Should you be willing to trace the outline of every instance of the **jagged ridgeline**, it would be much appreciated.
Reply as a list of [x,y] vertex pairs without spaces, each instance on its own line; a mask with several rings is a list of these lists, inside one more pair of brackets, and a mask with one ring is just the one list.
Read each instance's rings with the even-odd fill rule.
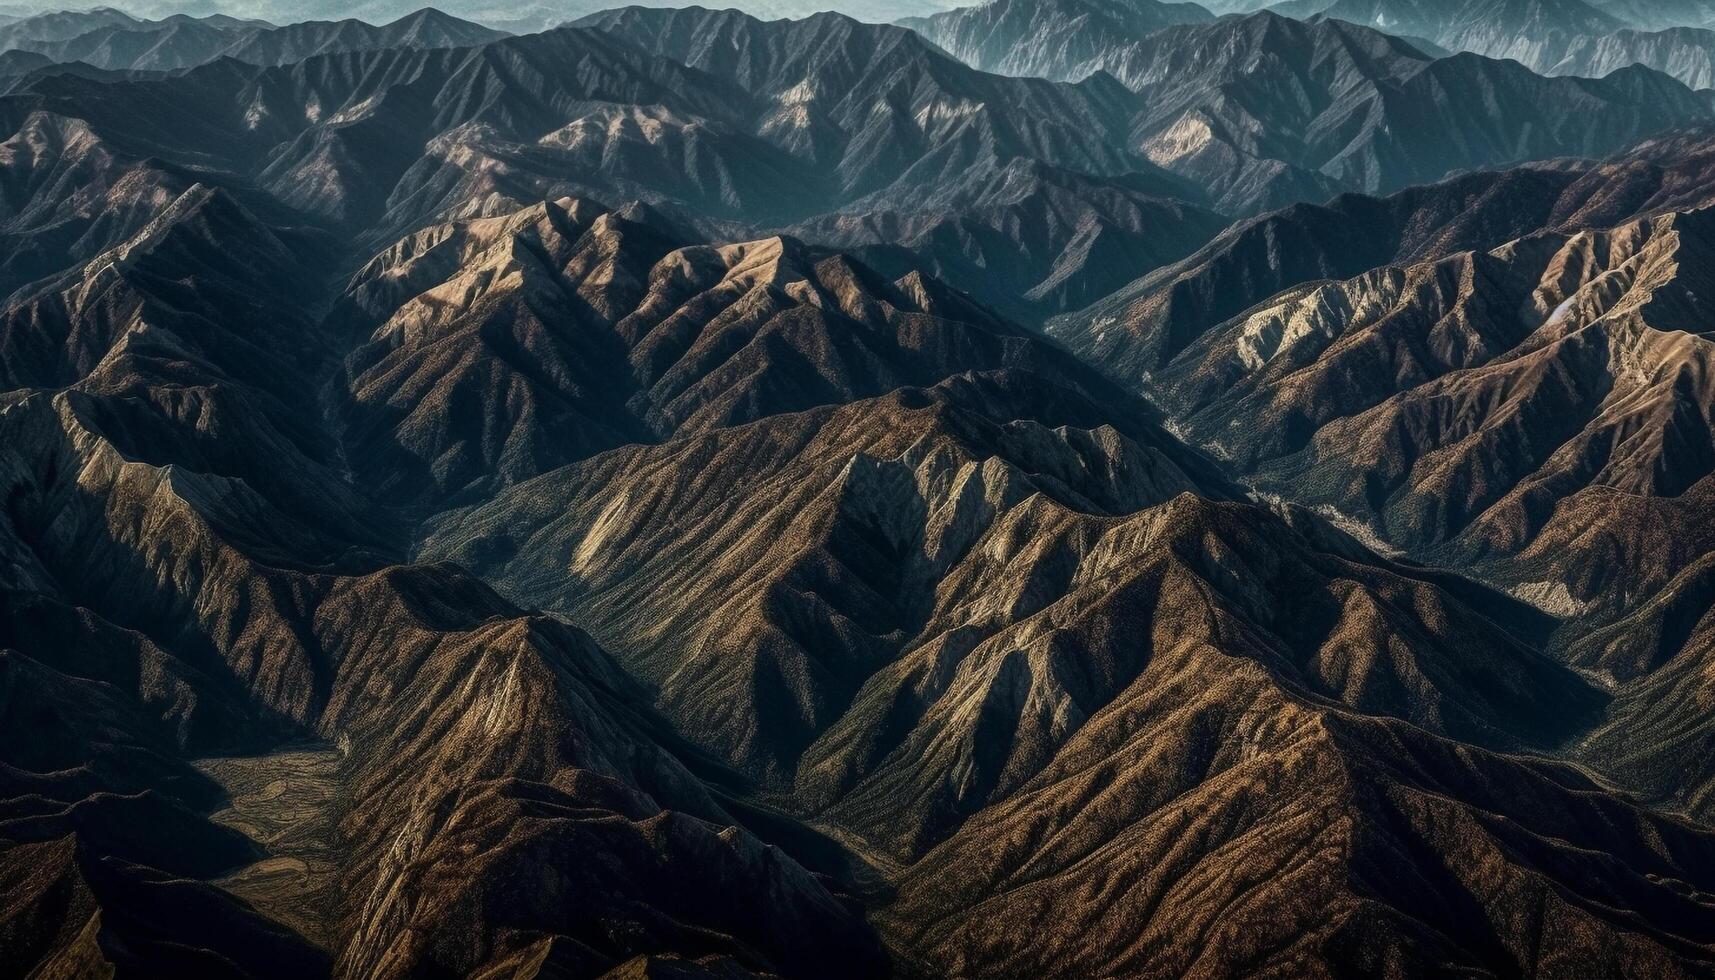
[[1068,0],[612,9],[475,1],[433,11],[380,3],[0,13],[0,978],[1494,977],[1715,978],[1715,218],[1714,5],[1695,0],[1213,3]]

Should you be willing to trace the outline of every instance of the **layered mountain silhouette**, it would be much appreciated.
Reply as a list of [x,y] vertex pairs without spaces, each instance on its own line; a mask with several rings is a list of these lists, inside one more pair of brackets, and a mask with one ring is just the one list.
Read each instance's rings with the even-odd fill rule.
[[1421,38],[1450,51],[1467,51],[1497,58],[1517,60],[1533,67],[1557,62],[1561,48],[1576,38],[1606,34],[1627,26],[1627,22],[1586,0],[1457,0],[1441,3],[1418,0],[1287,0],[1270,8],[1285,16],[1330,18],[1373,27],[1397,35]]
[[1701,3],[1599,3],[1582,0],[1475,0],[1451,3],[1421,3],[1408,0],[1291,0],[1268,8],[1280,14],[1307,19],[1331,18],[1367,26],[1448,51],[1466,51],[1500,59],[1512,59],[1545,74],[1602,77],[1637,63],[1672,75],[1695,89],[1708,88],[1711,39],[1706,30],[1715,22],[1715,9]]
[[379,27],[351,19],[335,22],[301,22],[282,27],[218,16],[196,18],[177,14],[159,21],[135,20],[115,11],[96,10],[79,16],[82,20],[73,27],[46,17],[31,18],[0,28],[0,44],[17,51],[39,54],[54,62],[79,62],[103,69],[160,71],[186,68],[225,58],[261,65],[286,64],[324,53],[395,48],[447,48],[474,45],[504,36],[495,31],[427,9]]
[[[1666,127],[1708,118],[1708,104],[1667,78],[1637,68],[1601,82],[1541,78],[1510,65],[1468,57],[1433,61],[1378,34],[1332,24],[1305,25],[1269,15],[1155,33],[1142,43],[1193,63],[1130,79],[1137,93],[1100,74],[1073,86],[970,70],[904,29],[866,25],[833,14],[771,24],[733,12],[629,9],[569,29],[468,48],[354,50],[272,68],[219,61],[106,98],[116,79],[73,72],[28,73],[12,81],[14,128],[49,115],[75,120],[113,153],[203,172],[241,195],[257,188],[285,206],[368,233],[369,244],[431,224],[565,195],[649,201],[711,234],[736,223],[755,233],[784,229],[841,247],[881,245],[889,235],[934,242],[932,266],[961,288],[994,293],[999,306],[1027,319],[1076,307],[1140,272],[1131,262],[1173,260],[1199,245],[1215,228],[1199,209],[1240,214],[1268,204],[1321,199],[1343,188],[1383,190],[1457,170],[1533,156],[1606,153]],[[1316,86],[1314,99],[1277,107],[1214,96],[1227,72],[1257,57],[1268,70],[1247,75],[1260,97],[1286,83]],[[1045,201],[1041,233],[1002,227],[995,242],[994,200]],[[1493,109],[1481,128],[1453,110],[1447,86],[1474,86]],[[1375,114],[1404,100],[1400,120]]]
[[1549,74],[1603,77],[1633,65],[1643,65],[1670,75],[1697,89],[1715,88],[1715,32],[1704,28],[1677,27],[1655,32],[1623,30],[1603,35],[1581,37],[1565,46],[1558,60],[1541,66]]
[[[1128,43],[1110,44],[1032,69],[1054,78],[1097,80],[1111,76],[1139,95],[1128,138],[1152,162],[1199,183],[1222,211],[1238,214],[1298,200],[1320,201],[1342,190],[1387,191],[1464,170],[1515,160],[1612,154],[1662,127],[1707,116],[1705,98],[1653,71],[1632,67],[1604,79],[1544,78],[1517,64],[1470,55],[1437,57],[1408,41],[1336,19],[1295,20],[1270,12],[1156,30]],[[1012,52],[995,60],[1034,58],[1039,49],[1029,32],[1014,34]],[[1480,104],[1482,116],[1470,119],[1464,112]]]
[[1705,0],[1661,0],[1657,2],[1641,2],[1637,0],[1602,0],[1595,5],[1606,13],[1646,30],[1658,30],[1679,27],[1704,27],[1715,25],[1715,8]]
[[[24,976],[401,977],[1354,976],[1708,977],[1715,974],[1715,582],[1710,341],[1715,188],[1706,96],[1649,67],[1562,78],[1343,21],[1110,0],[996,4],[900,27],[831,14],[768,21],[734,11],[620,9],[541,33],[502,37],[432,12],[380,27],[181,18],[162,24],[110,10],[18,20],[0,101],[0,974]],[[248,46],[192,55],[202,31]]]

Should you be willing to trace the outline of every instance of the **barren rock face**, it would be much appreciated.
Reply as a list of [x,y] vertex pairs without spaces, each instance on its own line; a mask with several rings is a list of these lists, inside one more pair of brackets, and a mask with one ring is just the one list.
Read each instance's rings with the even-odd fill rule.
[[971,68],[909,31],[827,15],[768,23],[731,11],[621,9],[542,35],[501,39],[432,11],[381,27],[64,13],[0,27],[32,51],[101,51],[100,66],[10,58],[0,89],[0,311],[0,975],[27,977],[1224,977],[1715,976],[1715,725],[1711,721],[1715,437],[1707,337],[1715,244],[1706,136],[1664,128],[1707,116],[1704,98],[1649,70],[1559,80],[1338,22],[1084,0],[959,11],[926,23]]
[[[1618,693],[1612,721],[1586,738],[1580,751],[1631,771],[1647,792],[1699,812],[1707,805],[1707,777],[1667,772],[1664,761],[1706,731],[1702,711],[1683,711],[1703,682],[1701,574],[1710,543],[1704,531],[1710,466],[1705,327],[1707,215],[1676,205],[1695,202],[1701,144],[1678,142],[1642,148],[1633,158],[1587,172],[1531,174],[1527,186],[1554,189],[1523,210],[1524,197],[1482,198],[1458,220],[1467,229],[1541,218],[1555,228],[1492,247],[1466,229],[1400,248],[1400,253],[1447,257],[1377,269],[1343,282],[1304,282],[1194,337],[1175,337],[1175,306],[1208,310],[1206,284],[1224,281],[1276,227],[1318,241],[1315,211],[1260,220],[1179,273],[1136,286],[1137,300],[1065,329],[1081,343],[1117,346],[1129,363],[1150,365],[1151,383],[1187,437],[1221,456],[1256,485],[1316,505],[1383,547],[1462,565],[1554,618],[1563,658]],[[1570,230],[1597,215],[1611,220],[1640,205],[1650,215],[1603,228]],[[1620,736],[1629,724],[1645,724],[1656,737]],[[1242,296],[1219,298],[1228,310],[1244,305]]]

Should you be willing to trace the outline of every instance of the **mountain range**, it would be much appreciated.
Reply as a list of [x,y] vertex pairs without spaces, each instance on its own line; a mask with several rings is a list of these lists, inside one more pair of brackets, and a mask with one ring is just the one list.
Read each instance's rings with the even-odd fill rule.
[[1287,0],[1268,9],[1291,17],[1340,19],[1426,42],[1448,51],[1466,51],[1500,59],[1513,59],[1540,73],[1600,77],[1637,63],[1668,73],[1696,89],[1711,87],[1707,65],[1715,46],[1705,28],[1715,25],[1715,9],[1696,1],[1682,4],[1599,3],[1592,0],[1464,0],[1454,3],[1425,3],[1414,0]]
[[33,18],[0,29],[19,34],[2,42],[18,50],[40,54],[55,62],[80,62],[104,69],[160,71],[187,68],[228,57],[251,64],[273,65],[297,62],[317,54],[384,49],[451,48],[479,44],[504,35],[430,10],[424,10],[378,28],[354,19],[337,22],[304,22],[282,27],[218,17],[195,18],[176,16],[160,21],[124,21],[107,24],[69,37],[36,38]]
[[[1657,73],[1636,69],[1606,80],[1544,79],[1514,65],[1468,56],[1436,60],[1379,33],[1335,23],[1306,24],[1266,14],[1163,29],[1126,48],[1126,59],[1067,88],[962,71],[911,38],[833,18],[814,18],[788,26],[762,23],[735,13],[630,9],[583,22],[650,51],[729,78],[771,103],[758,133],[807,157],[822,145],[845,146],[836,176],[858,168],[869,184],[845,182],[846,202],[829,201],[843,217],[808,226],[842,230],[830,243],[856,245],[848,230],[869,221],[844,216],[902,205],[932,211],[910,225],[944,227],[972,196],[975,173],[993,174],[991,185],[1014,182],[1010,160],[1029,159],[1098,177],[1168,172],[1181,178],[1179,187],[1156,180],[1154,192],[1235,215],[1294,200],[1320,200],[1344,188],[1389,190],[1456,171],[1522,158],[1601,154],[1622,148],[1651,132],[1710,117],[1708,100]],[[1054,119],[1081,119],[1078,131],[1035,142],[1038,125],[1025,120],[1052,99]],[[885,139],[896,155],[918,145],[899,179],[867,156],[849,155]],[[893,122],[882,92],[912,91],[912,124],[904,130]],[[1452,92],[1480,90],[1487,117],[1476,125],[1456,108],[1471,101]],[[1032,268],[1027,293],[1056,287],[1049,271]],[[980,281],[953,273],[954,261],[942,261],[957,285],[976,289]],[[1034,50],[1028,31],[1016,35],[1018,50]],[[923,234],[890,218],[905,237]],[[1035,16],[1047,16],[1050,5],[1029,5]],[[816,52],[813,62],[782,53]],[[976,11],[1004,11],[1010,0]]]
[[[132,18],[166,19],[176,15],[225,17],[281,24],[312,20],[335,21],[355,19],[375,26],[408,17],[422,6],[421,0],[298,0],[289,4],[278,0],[140,0],[126,4],[124,13],[108,8],[93,8],[93,12]],[[552,29],[613,6],[596,0],[454,0],[438,6],[443,13],[510,33],[534,33]],[[726,6],[768,20],[799,19],[830,9],[869,23],[888,23],[902,18],[933,15],[977,0],[735,0]],[[19,20],[45,12],[60,15],[58,8],[26,6],[3,8],[15,11],[11,19]],[[642,7],[690,7],[686,0],[643,0]]]
[[1635,64],[1643,65],[1670,75],[1697,89],[1715,88],[1715,31],[1703,28],[1678,27],[1654,32],[1622,30],[1606,35],[1578,37],[1560,51],[1560,60],[1541,67],[1548,74],[1602,77]]
[[[1715,102],[1657,69],[1562,76],[1341,19],[1115,0],[998,1],[901,25],[633,6],[518,35],[428,12],[378,26],[88,14],[15,19],[0,92],[0,975],[27,977],[1715,977],[1715,376],[1707,305],[1715,299]],[[1605,4],[1591,30],[1633,15]]]
[[1174,25],[1205,23],[1215,18],[1208,10],[1193,3],[1165,3],[1158,0],[1073,0],[1042,3],[999,0],[929,16],[898,21],[974,68],[1001,74],[1075,79],[1085,77],[1101,67],[1110,50],[1123,47],[1152,32]]
[[[1282,3],[1217,6],[1221,13],[1248,15],[1266,12],[1311,23],[1335,21],[1383,32],[1426,56],[1440,57],[1466,51],[1499,60],[1516,60],[1539,74],[1601,78],[1637,63],[1670,75],[1694,89],[1711,88],[1710,61],[1715,55],[1712,15],[1701,8],[1682,11],[1638,10],[1618,4],[1601,7],[1578,0],[1471,0],[1461,3],[1419,3],[1406,0],[1288,0]],[[1208,24],[1215,18],[1206,5],[1164,3],[1157,0],[1052,0],[1042,3],[996,0],[987,4],[899,21],[974,67],[1001,73],[1077,80],[1103,70],[1128,80],[1158,63],[1155,49],[1138,47],[1151,34],[1170,26]]]
[[[1655,142],[1601,167],[1545,168],[1467,178],[1381,200],[1346,197],[1327,206],[1289,209],[1231,230],[1200,253],[1055,326],[1066,343],[1163,395],[1180,433],[1218,455],[1258,488],[1315,506],[1378,548],[1459,567],[1565,621],[1552,641],[1617,695],[1615,712],[1659,724],[1665,691],[1681,697],[1708,659],[1693,627],[1708,609],[1688,590],[1710,547],[1698,535],[1652,538],[1672,527],[1699,527],[1710,439],[1702,414],[1699,244],[1705,231],[1707,139],[1687,136]],[[1583,750],[1630,767],[1659,796],[1706,814],[1708,780],[1664,767],[1665,742],[1644,750],[1611,730],[1590,737]],[[1623,664],[1604,659],[1632,646],[1615,635],[1618,622],[1656,638],[1650,656]],[[1674,738],[1705,737],[1700,720]],[[1353,226],[1373,229],[1374,238],[1351,240]]]

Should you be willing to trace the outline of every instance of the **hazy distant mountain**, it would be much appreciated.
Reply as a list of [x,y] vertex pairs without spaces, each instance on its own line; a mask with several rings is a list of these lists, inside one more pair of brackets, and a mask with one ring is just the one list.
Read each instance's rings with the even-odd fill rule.
[[1594,6],[1638,29],[1647,31],[1662,30],[1678,27],[1715,27],[1715,3],[1710,0],[1591,0]]
[[[561,195],[647,200],[698,227],[781,228],[864,254],[897,274],[925,266],[1029,319],[1075,307],[1197,247],[1216,231],[1213,212],[1243,213],[1283,202],[1324,199],[1345,189],[1387,190],[1454,171],[1540,156],[1604,153],[1667,126],[1709,117],[1708,105],[1668,79],[1638,69],[1603,82],[1547,78],[1471,56],[1437,61],[1384,35],[1338,23],[1307,24],[1269,15],[1168,28],[1128,47],[1123,76],[1136,93],[1103,74],[1076,85],[982,74],[946,56],[911,32],[830,15],[771,24],[733,12],[630,9],[591,19],[592,30],[558,31],[467,50],[419,51],[398,47],[319,56],[273,69],[214,64],[149,88],[96,99],[88,81],[26,76],[20,102],[88,119],[97,140],[126,154],[250,175],[284,205],[381,236]],[[165,104],[132,101],[146,92],[172,93]],[[1293,86],[1308,97],[1281,98]]]
[[1145,110],[1133,124],[1132,139],[1154,163],[1200,182],[1229,211],[1242,211],[1277,202],[1322,198],[1341,188],[1382,191],[1500,162],[1568,155],[1604,155],[1676,122],[1705,118],[1708,102],[1667,77],[1636,68],[1600,82],[1543,78],[1516,64],[1467,55],[1434,60],[1402,41],[1337,21],[1301,22],[1268,13],[1162,30],[1117,54],[1110,70],[1140,95]]
[[34,52],[12,49],[0,53],[0,75],[14,75],[25,74],[36,69],[53,64],[53,59]]
[[1495,58],[1512,58],[1536,69],[1559,60],[1565,46],[1581,37],[1609,33],[1629,25],[1583,0],[1334,0],[1288,0],[1269,9],[1293,17],[1323,16],[1365,25],[1394,34],[1421,37],[1449,51],[1469,51]]
[[[841,142],[854,118],[877,140],[893,104],[872,112],[877,84],[901,85],[907,59],[952,97],[931,110],[922,84],[914,83],[917,119],[936,121],[967,152],[1001,160],[1019,154],[1105,177],[1151,163],[1196,181],[1219,209],[1237,214],[1289,201],[1326,198],[1342,189],[1389,190],[1458,170],[1536,157],[1605,154],[1674,124],[1709,118],[1709,103],[1664,76],[1640,70],[1599,82],[1543,78],[1515,65],[1468,56],[1438,60],[1381,33],[1333,21],[1308,23],[1268,14],[1165,28],[1101,55],[1101,73],[1072,88],[1053,89],[1062,117],[1088,120],[1058,140],[1036,146],[1017,140],[1033,130],[1015,116],[996,126],[1031,89],[1000,97],[1010,86],[992,76],[952,73],[943,59],[886,35],[893,61],[832,59],[819,53],[844,49],[804,42],[811,25],[826,31],[836,20],[772,26],[730,13],[651,11],[634,8],[585,21],[655,52],[732,78],[757,91],[795,100],[774,138],[790,135],[810,146]],[[912,168],[910,181],[953,182],[969,162],[940,150]],[[840,75],[806,75],[804,65],[839,66]],[[863,189],[903,193],[908,186],[876,183]],[[1481,119],[1467,118],[1469,105],[1484,106]],[[902,148],[916,145],[912,139],[888,138]],[[870,66],[862,75],[851,72],[853,62]]]
[[1033,76],[1076,81],[1100,69],[1105,53],[1162,27],[1213,20],[1213,15],[1194,3],[1165,3],[1158,0],[1047,0],[1041,3],[1024,0],[994,0],[988,3],[932,16],[898,21],[966,63],[982,70],[1012,75]]
[[128,29],[142,26],[144,22],[138,18],[113,8],[94,8],[87,11],[64,11],[36,14],[0,25],[0,50],[14,49],[25,43],[63,41],[102,28]]
[[[517,206],[541,195],[571,193],[645,199],[688,215],[773,228],[855,204],[859,213],[911,213],[910,222],[997,222],[999,213],[977,184],[998,181],[1017,163],[1062,171],[1039,231],[992,227],[1023,265],[999,302],[1055,312],[1089,301],[1097,290],[1135,275],[1134,260],[1176,258],[1214,232],[1218,218],[1174,199],[1202,193],[1121,150],[1132,96],[1114,85],[1093,89],[980,74],[936,52],[913,34],[830,16],[783,26],[725,13],[716,16],[730,33],[701,36],[744,43],[750,57],[723,63],[755,87],[723,83],[590,31],[565,31],[507,41],[480,54],[391,50],[318,57],[274,70],[215,64],[165,82],[174,107],[161,112],[96,99],[95,147],[251,174],[287,204],[323,218],[404,231],[428,221]],[[67,107],[93,91],[67,78],[28,78],[29,98]],[[379,114],[375,106],[419,87],[436,89],[428,112]],[[898,105],[892,93],[903,80],[915,78],[916,104]],[[830,228],[829,242],[859,243]],[[805,59],[783,57],[787,50],[811,52]],[[819,103],[815,92],[845,94]]]
[[1641,64],[1674,77],[1693,88],[1704,89],[1715,87],[1715,30],[1681,27],[1654,32],[1626,30],[1599,36],[1579,38],[1566,47],[1559,61],[1542,69],[1548,74],[1602,77],[1634,64]]
[[1715,8],[1698,0],[1680,4],[1597,3],[1586,0],[1468,0],[1454,4],[1410,2],[1403,0],[1290,0],[1270,8],[1292,17],[1327,16],[1362,24],[1402,36],[1423,38],[1450,51],[1469,51],[1495,58],[1512,58],[1543,74],[1601,77],[1636,63],[1672,75],[1695,89],[1711,87],[1710,63],[1715,44],[1703,28],[1715,24]]
[[225,57],[256,64],[286,64],[324,53],[399,48],[436,48],[474,45],[501,37],[501,33],[427,9],[380,27],[354,20],[336,22],[304,22],[277,27],[219,18],[203,19],[175,16],[159,22],[146,21],[104,26],[58,41],[18,41],[16,47],[44,55],[56,62],[81,62],[105,69],[170,70],[194,66]]
[[[388,23],[408,16],[423,8],[422,0],[304,0],[287,4],[281,0],[137,0],[124,8],[139,17],[160,19],[177,14],[198,16],[219,13],[283,24],[312,20],[360,20],[372,24]],[[551,29],[619,5],[608,0],[447,0],[434,6],[446,14],[510,33],[530,33]],[[905,17],[925,16],[977,2],[973,0],[736,0],[718,6],[738,9],[765,19],[802,18],[819,12],[834,11],[871,23],[888,23]],[[646,7],[686,7],[695,5],[689,0],[639,0]]]
[[[1366,26],[1402,39],[1429,56],[1465,50],[1498,59],[1514,59],[1543,74],[1600,77],[1636,63],[1668,73],[1694,88],[1709,88],[1710,41],[1702,32],[1686,30],[1636,31],[1627,25],[1659,25],[1666,17],[1640,19],[1573,0],[1544,3],[1515,0],[1467,0],[1463,5],[1395,0],[1293,0],[1268,6],[1269,11],[1300,19],[1331,18]],[[1147,70],[1155,52],[1132,48],[1142,36],[1167,26],[1205,22],[1212,18],[1201,6],[1144,0],[1053,0],[1047,4],[1000,0],[989,4],[901,22],[973,66],[1003,73],[1077,81],[1101,69],[1126,78]],[[1689,13],[1674,26],[1700,26],[1709,18]]]

